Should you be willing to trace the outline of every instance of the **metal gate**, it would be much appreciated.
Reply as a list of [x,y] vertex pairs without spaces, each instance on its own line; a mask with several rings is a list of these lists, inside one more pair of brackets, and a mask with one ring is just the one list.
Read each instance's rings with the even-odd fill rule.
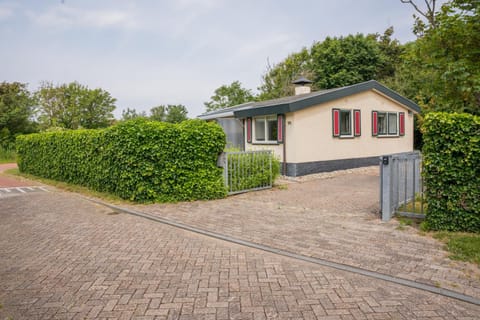
[[223,168],[223,175],[226,188],[229,195],[251,191],[271,188],[273,183],[272,164],[272,151],[265,150],[263,151],[223,152],[219,159],[219,166]]
[[383,221],[389,221],[394,214],[417,218],[424,218],[424,212],[423,181],[421,176],[422,158],[420,152],[411,152],[382,156],[380,159],[380,203],[382,218]]

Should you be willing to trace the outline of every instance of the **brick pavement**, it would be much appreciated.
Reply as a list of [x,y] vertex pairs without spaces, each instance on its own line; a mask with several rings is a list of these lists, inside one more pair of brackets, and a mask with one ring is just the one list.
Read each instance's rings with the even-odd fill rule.
[[39,185],[39,183],[32,183],[32,182],[22,178],[14,177],[10,177],[3,174],[2,174],[5,170],[17,168],[17,164],[15,163],[7,163],[5,164],[0,164],[0,188],[22,187],[26,187],[34,185]]
[[396,219],[386,224],[378,218],[378,168],[352,170],[335,175],[329,174],[322,179],[287,184],[288,189],[275,189],[239,195],[220,200],[204,202],[200,201],[187,203],[143,205],[129,206],[134,209],[207,230],[305,255],[337,262],[452,290],[464,294],[480,298],[480,269],[473,264],[449,260],[442,243],[428,236],[419,235],[417,231],[410,227],[400,228]]
[[480,313],[480,307],[418,290],[302,262],[213,239],[126,214],[116,214],[110,210],[66,193],[52,192],[27,194],[0,199],[0,319],[126,319],[476,319]]

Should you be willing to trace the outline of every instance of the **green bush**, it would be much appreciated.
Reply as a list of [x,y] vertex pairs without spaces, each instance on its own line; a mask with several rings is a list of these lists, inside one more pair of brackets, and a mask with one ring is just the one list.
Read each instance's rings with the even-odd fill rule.
[[466,114],[430,113],[425,116],[423,128],[424,136],[423,155],[424,171],[423,169],[426,191],[426,200],[428,204],[428,213],[426,217],[426,224],[429,229],[437,230],[480,232],[480,117]]
[[255,153],[227,152],[228,162],[228,184],[227,189],[231,192],[235,192],[248,189],[267,187],[274,182],[280,171],[280,162],[272,154],[262,153]]
[[226,195],[222,177],[222,169],[216,166],[217,157],[225,145],[225,136],[220,126],[199,120],[191,120],[176,124],[136,119],[106,129],[92,130],[59,131],[21,136],[17,138],[18,163],[20,171],[47,178],[82,185],[98,191],[108,192],[133,201],[142,202],[158,201],[163,202],[220,198]]

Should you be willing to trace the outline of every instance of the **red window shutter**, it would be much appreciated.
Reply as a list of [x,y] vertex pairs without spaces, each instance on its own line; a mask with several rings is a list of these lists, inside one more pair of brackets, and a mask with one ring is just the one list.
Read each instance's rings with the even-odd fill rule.
[[333,132],[333,136],[335,137],[339,137],[340,135],[340,110],[338,109],[333,109],[332,112],[333,124],[332,122]]
[[354,136],[361,136],[361,111],[359,110],[354,110]]
[[284,115],[277,115],[277,142],[279,143],[283,143],[284,139]]
[[252,141],[252,118],[247,118],[246,123],[247,121],[247,143],[251,143]]
[[372,134],[373,136],[377,136],[378,134],[378,120],[377,111],[372,111]]
[[399,115],[399,134],[400,136],[404,136],[405,134],[405,114],[404,112],[400,112]]

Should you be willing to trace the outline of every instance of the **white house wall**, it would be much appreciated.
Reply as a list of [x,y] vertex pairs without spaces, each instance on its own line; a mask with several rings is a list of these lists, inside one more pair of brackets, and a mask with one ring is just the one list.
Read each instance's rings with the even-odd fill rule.
[[[285,124],[287,163],[299,163],[345,159],[364,158],[388,154],[413,151],[413,114],[404,107],[381,94],[372,90],[297,111],[286,115]],[[353,138],[343,138],[333,137],[332,130],[333,123],[332,118],[332,112],[333,108],[344,109],[361,109],[361,136]],[[378,137],[372,136],[372,111],[387,112],[405,112],[405,135],[393,137]],[[246,143],[246,150],[273,150],[282,162],[283,144],[267,145]]]

